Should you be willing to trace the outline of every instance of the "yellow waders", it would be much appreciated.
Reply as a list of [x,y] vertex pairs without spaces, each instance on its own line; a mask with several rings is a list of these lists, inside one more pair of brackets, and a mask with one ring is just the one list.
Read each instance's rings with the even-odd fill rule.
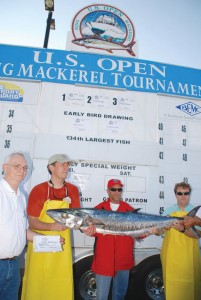
[[[171,229],[166,231],[162,247],[161,254],[161,258],[163,269],[163,277],[164,281],[165,289],[166,300],[201,300],[201,264],[199,247],[198,240],[188,237],[174,229]],[[186,212],[179,211],[171,214],[172,216],[182,217],[188,213]]]
[[[72,254],[70,234],[70,230],[68,229],[64,231],[37,231],[46,235],[59,235],[64,237],[65,241],[62,252],[52,253],[39,253],[33,252],[33,246],[32,242],[28,242],[28,247],[26,259],[25,272],[23,280],[22,296],[20,300],[74,300],[73,291],[73,283],[72,260]],[[62,208],[68,208],[70,204],[65,201],[51,200],[52,201],[47,200],[44,204],[43,210],[42,210],[40,215],[39,220],[45,222],[51,223],[55,222],[46,214],[47,209]]]

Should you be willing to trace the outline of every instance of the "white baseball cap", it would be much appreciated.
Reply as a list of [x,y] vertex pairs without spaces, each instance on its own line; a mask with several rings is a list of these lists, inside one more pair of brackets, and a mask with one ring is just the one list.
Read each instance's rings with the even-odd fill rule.
[[65,162],[73,162],[73,160],[66,154],[55,154],[51,156],[48,160],[48,165],[50,165],[56,162],[64,163]]

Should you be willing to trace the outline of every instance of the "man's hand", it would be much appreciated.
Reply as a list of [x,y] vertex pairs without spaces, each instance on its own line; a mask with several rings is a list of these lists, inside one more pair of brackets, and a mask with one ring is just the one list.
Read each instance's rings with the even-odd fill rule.
[[52,223],[50,225],[51,229],[49,230],[54,231],[63,231],[67,229],[68,229],[68,227],[57,222]]
[[85,230],[81,230],[84,231],[82,232],[89,236],[94,236],[94,235],[96,232],[96,227],[93,225],[88,226]]
[[173,228],[181,232],[183,232],[185,230],[185,226],[183,225],[183,221],[182,221],[177,220],[173,222],[171,226],[171,228]]
[[66,240],[62,237],[60,237],[60,244],[63,245],[64,245],[65,241]]
[[196,225],[201,226],[199,225],[200,223],[200,218],[199,218],[195,216],[195,217],[186,216],[185,215],[184,220],[183,222],[185,227],[189,228]]

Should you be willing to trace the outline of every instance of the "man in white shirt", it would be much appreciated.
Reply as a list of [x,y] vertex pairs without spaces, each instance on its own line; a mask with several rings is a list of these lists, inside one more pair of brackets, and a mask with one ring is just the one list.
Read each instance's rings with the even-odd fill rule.
[[24,249],[26,241],[27,228],[26,205],[26,200],[24,194],[20,191],[19,186],[22,181],[26,176],[28,167],[26,159],[22,153],[12,153],[5,160],[2,167],[4,176],[0,181],[0,234],[1,238],[0,249],[0,299],[5,300],[18,300],[18,292],[20,284],[20,272],[18,262],[18,257]]

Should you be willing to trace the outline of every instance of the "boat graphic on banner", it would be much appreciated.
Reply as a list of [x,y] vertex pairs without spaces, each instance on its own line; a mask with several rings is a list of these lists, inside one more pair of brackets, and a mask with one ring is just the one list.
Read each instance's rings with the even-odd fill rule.
[[[134,37],[135,39],[135,32],[134,27],[131,21],[125,13],[118,9],[114,7],[107,5],[103,5],[94,5],[88,6],[80,10],[76,15],[73,20],[72,25],[72,35],[71,44],[83,47],[81,51],[88,51],[89,49],[93,49],[90,51],[97,53],[97,49],[98,50],[106,51],[114,55],[117,54],[117,51],[121,53],[121,55],[125,55],[126,53],[132,56],[136,56],[135,55],[133,48],[135,44]],[[75,48],[71,45],[72,50],[78,50]]]

